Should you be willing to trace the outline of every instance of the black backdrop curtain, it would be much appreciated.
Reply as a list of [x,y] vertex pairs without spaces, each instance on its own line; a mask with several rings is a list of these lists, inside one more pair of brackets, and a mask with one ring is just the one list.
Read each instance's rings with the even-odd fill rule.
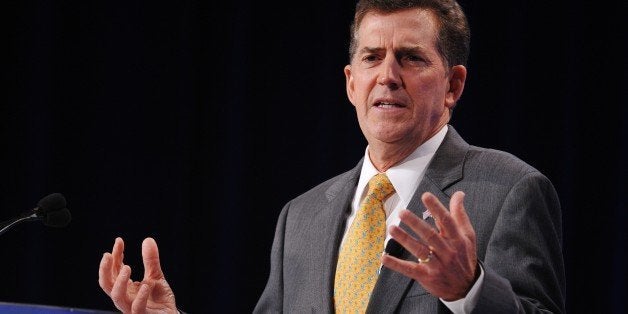
[[[216,4],[208,1],[5,1],[1,4],[3,43],[2,71],[4,91],[0,111],[0,221],[33,207],[40,198],[55,191],[65,194],[74,220],[64,229],[47,228],[39,223],[22,223],[1,236],[0,301],[113,310],[113,305],[97,284],[97,268],[103,252],[110,250],[116,235],[126,239],[125,261],[133,267],[135,280],[142,277],[140,243],[145,236],[153,236],[160,246],[163,268],[182,309],[195,313],[251,311],[264,286],[269,269],[269,255],[276,219],[284,203],[317,183],[354,166],[366,148],[352,108],[346,98],[342,68],[347,62],[347,38],[354,1],[319,1],[298,3],[279,9],[278,4],[256,1]],[[565,258],[568,284],[567,307],[570,312],[625,312],[627,296],[626,213],[628,144],[627,103],[625,3],[575,1],[462,2],[472,26],[472,48],[467,86],[451,123],[472,144],[510,151],[542,171],[554,182],[563,206]]]

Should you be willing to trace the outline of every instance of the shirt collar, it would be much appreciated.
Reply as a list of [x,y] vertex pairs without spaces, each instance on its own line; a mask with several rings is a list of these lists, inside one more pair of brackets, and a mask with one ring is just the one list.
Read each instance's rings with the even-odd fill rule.
[[[390,168],[385,172],[395,189],[404,207],[408,204],[423,177],[426,168],[438,148],[442,142],[448,130],[448,126],[446,124],[441,130],[421,145],[400,163]],[[368,152],[369,147],[367,146],[359,180],[356,191],[362,191],[362,197],[369,179],[380,172],[372,165]]]

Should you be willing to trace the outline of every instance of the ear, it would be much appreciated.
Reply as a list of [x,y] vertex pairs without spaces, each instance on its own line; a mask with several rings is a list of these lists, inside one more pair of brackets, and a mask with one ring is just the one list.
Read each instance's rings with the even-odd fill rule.
[[467,73],[466,68],[462,65],[457,65],[452,67],[451,68],[449,74],[449,89],[447,92],[445,99],[445,106],[450,109],[454,108],[456,103],[460,98],[464,89]]
[[351,70],[351,65],[346,65],[344,68],[344,72],[346,80],[346,90],[349,101],[355,106],[354,101],[355,92],[354,81]]

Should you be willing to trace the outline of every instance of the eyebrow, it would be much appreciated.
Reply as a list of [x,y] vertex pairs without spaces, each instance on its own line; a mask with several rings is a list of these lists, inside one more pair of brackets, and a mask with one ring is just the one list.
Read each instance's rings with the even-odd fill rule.
[[364,48],[360,49],[359,54],[367,54],[380,52],[386,49],[380,47],[374,48],[376,47],[362,47]]
[[416,46],[408,47],[402,47],[398,49],[395,50],[395,53],[409,54],[413,54],[417,53],[422,54],[426,54],[426,50],[423,46],[417,45]]
[[[418,45],[414,46],[408,47],[402,47],[395,49],[394,53],[397,54],[402,53],[400,54],[417,53],[422,53],[422,54],[426,53],[426,49],[422,46]],[[362,47],[364,48],[360,49],[359,54],[363,54],[376,53],[381,52],[386,50],[385,48],[379,47]]]

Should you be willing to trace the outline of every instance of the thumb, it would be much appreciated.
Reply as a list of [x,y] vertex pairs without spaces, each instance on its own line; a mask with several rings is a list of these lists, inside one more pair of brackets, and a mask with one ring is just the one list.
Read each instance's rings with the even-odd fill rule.
[[464,200],[465,194],[461,191],[456,191],[452,196],[450,203],[450,209],[452,217],[456,222],[458,226],[462,233],[467,235],[474,234],[474,231],[469,218],[466,212],[464,205]]
[[158,248],[156,243],[153,238],[147,237],[142,243],[142,255],[144,267],[144,280],[156,279],[160,279],[165,278],[161,269]]

